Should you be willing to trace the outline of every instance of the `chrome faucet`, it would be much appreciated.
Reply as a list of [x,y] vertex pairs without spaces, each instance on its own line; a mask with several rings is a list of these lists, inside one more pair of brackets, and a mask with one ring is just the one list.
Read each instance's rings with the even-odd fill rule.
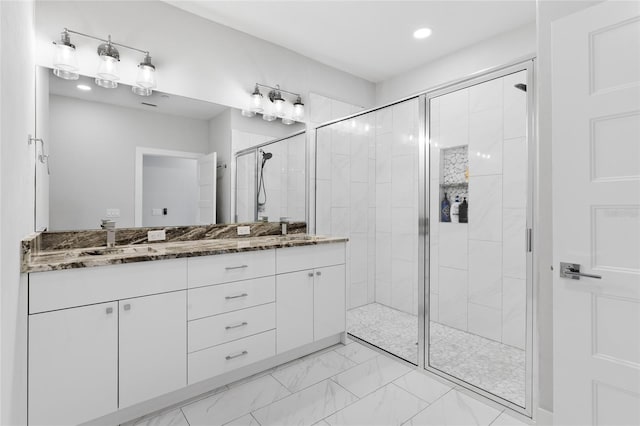
[[115,230],[116,222],[112,220],[106,219],[102,219],[101,224],[101,228],[106,230],[107,232],[107,247],[110,248],[115,247],[115,235],[116,231]]

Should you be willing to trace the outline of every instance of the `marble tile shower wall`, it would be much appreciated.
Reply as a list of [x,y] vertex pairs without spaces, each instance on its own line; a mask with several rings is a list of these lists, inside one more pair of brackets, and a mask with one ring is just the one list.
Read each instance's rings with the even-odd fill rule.
[[349,268],[347,279],[349,284],[348,307],[352,308],[375,302],[417,315],[417,234],[418,108],[417,99],[397,105],[318,129],[317,144],[317,232],[321,234],[345,235],[351,238],[348,247]]
[[526,95],[513,84],[527,82],[525,73],[521,72],[432,99],[430,109],[431,133],[430,149],[431,185],[431,218],[440,218],[439,179],[440,155],[442,149],[467,145],[469,150],[469,194],[468,223],[442,223],[437,220],[432,221],[431,238],[431,318],[443,324],[524,349],[526,321],[526,263],[525,242],[527,180],[526,123]]

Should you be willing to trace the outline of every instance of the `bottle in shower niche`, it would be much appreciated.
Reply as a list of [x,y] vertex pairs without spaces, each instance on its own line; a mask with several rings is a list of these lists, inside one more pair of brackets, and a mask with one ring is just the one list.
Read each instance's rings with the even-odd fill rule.
[[447,197],[447,193],[444,193],[444,197],[441,203],[441,208],[440,212],[441,216],[440,221],[443,222],[451,222],[450,209],[450,203]]
[[459,217],[459,209],[461,204],[459,195],[456,195],[455,200],[451,206],[450,211],[451,222],[454,223],[458,223],[460,222]]
[[462,223],[468,223],[468,204],[466,200],[466,197],[464,197],[462,202],[459,207],[459,222]]

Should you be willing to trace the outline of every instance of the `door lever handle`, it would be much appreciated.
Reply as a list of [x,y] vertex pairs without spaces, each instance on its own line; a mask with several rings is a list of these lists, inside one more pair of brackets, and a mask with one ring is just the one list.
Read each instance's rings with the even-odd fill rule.
[[580,264],[569,263],[565,262],[560,262],[560,277],[565,278],[569,278],[575,280],[580,280],[581,277],[600,279],[602,278],[602,276],[593,274],[581,273],[580,270]]

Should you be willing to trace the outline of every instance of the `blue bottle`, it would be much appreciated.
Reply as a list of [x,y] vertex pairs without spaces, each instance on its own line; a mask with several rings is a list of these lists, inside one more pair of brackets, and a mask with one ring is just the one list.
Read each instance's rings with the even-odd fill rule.
[[440,221],[443,222],[451,222],[450,209],[450,203],[447,197],[447,196],[446,192],[443,199],[441,203],[440,215],[441,215]]

